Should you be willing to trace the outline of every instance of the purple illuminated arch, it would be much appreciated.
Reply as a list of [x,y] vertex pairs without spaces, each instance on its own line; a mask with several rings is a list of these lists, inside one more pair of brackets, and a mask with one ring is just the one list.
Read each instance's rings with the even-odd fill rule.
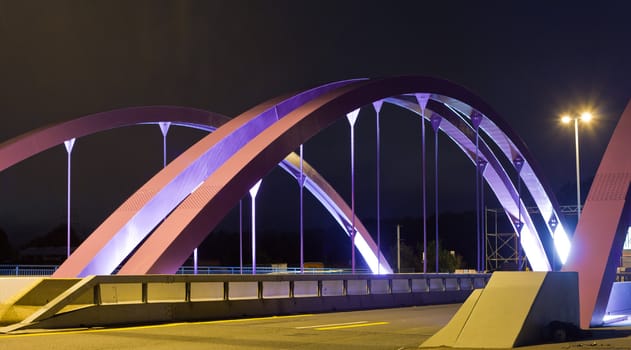
[[[467,90],[445,81],[426,77],[401,77],[348,83],[310,100],[287,114],[279,115],[276,108],[270,108],[261,114],[270,113],[277,119],[266,128],[252,134],[246,143],[206,178],[196,188],[148,238],[121,269],[121,274],[173,273],[189,255],[191,250],[203,241],[207,234],[235,204],[241,196],[287,154],[321,130],[342,116],[367,104],[394,96],[431,92],[433,99],[440,101],[443,96],[447,96],[460,104],[454,103],[450,108],[458,107],[462,114],[463,106],[473,106],[468,110],[482,114],[481,127],[501,148],[511,152],[510,156],[523,155],[522,161],[530,160],[521,141],[506,140],[506,133],[492,134],[500,129],[490,116],[497,116],[490,108]],[[524,247],[533,267],[539,270],[548,270],[550,265],[536,231],[527,229],[522,231],[524,244],[533,243]],[[201,147],[194,149],[197,145],[183,154],[186,158],[195,159],[202,157],[205,151]],[[529,165],[528,170],[520,175],[525,178],[535,176],[533,168]],[[514,190],[507,189],[508,193],[514,198]],[[247,113],[234,119],[248,118]],[[523,203],[515,204],[515,208],[523,207]],[[506,184],[492,183],[499,188]],[[508,207],[509,214],[516,212]],[[217,132],[207,136],[212,138]]]
[[[251,137],[276,121],[278,117],[286,114],[298,105],[302,104],[328,91],[351,83],[355,80],[332,83],[309,90],[288,98],[280,98],[262,104],[230,121],[213,133],[192,147],[188,152],[202,152],[202,157],[196,159],[183,155],[175,160],[142,187],[108,218],[71,256],[55,273],[54,277],[75,276],[83,276],[91,274],[110,274],[150,232],[159,223],[213,171],[235,153]],[[348,220],[346,204],[342,201],[329,199],[324,205],[341,225]],[[375,245],[367,231],[359,232],[366,244],[363,252],[366,262],[377,261],[377,254]],[[382,260],[381,271],[388,272],[392,271],[388,263]],[[306,182],[306,188],[315,194],[314,182]],[[324,193],[325,197],[335,193]],[[371,268],[376,271],[376,263]]]
[[30,157],[73,138],[77,138],[107,130],[140,124],[156,124],[160,122],[172,120],[173,125],[188,126],[213,126],[210,130],[227,122],[230,118],[214,113],[192,108],[172,106],[149,106],[145,107],[134,107],[115,110],[93,114],[76,119],[37,129],[4,142],[0,146],[0,172]]
[[[158,124],[162,122],[169,122],[173,125],[183,126],[211,132],[231,119],[218,114],[191,108],[171,106],[150,106],[148,107],[133,107],[94,114],[35,130],[26,134],[19,136],[0,144],[0,170],[5,169],[43,151],[63,143],[67,139],[85,136],[110,129],[141,124]],[[304,161],[304,170],[307,177],[305,186],[323,205],[346,232],[346,228],[350,222],[350,210],[341,197],[335,191],[308,163]],[[295,160],[296,155],[292,153],[278,165],[294,177],[299,173],[299,167]],[[357,227],[363,237],[367,237],[366,241],[370,248],[370,252],[365,258],[372,261],[376,259],[377,250],[375,245],[362,223],[358,220]],[[391,273],[392,269],[383,258],[381,270],[385,273]]]
[[[537,230],[525,205],[521,200],[517,189],[494,152],[484,141],[480,138],[478,154],[478,160],[488,164],[481,173],[509,217],[514,228],[520,217],[523,224],[521,231],[527,231],[535,234],[524,233],[522,243],[526,251],[543,250],[540,241],[531,239],[536,236]],[[451,108],[437,100],[439,96],[435,96],[427,102],[425,113],[426,119],[438,115],[443,119],[439,128],[457,145],[475,166],[476,160],[476,153],[475,132],[473,126],[466,122],[462,114],[456,112]],[[421,110],[415,99],[397,97],[383,100],[421,115]],[[550,270],[548,259],[536,259],[530,262],[534,270]]]

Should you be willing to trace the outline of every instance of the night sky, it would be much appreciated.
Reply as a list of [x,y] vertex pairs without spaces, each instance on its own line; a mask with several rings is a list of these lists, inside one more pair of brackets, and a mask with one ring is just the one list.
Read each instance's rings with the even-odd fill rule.
[[[333,81],[351,78],[405,75],[426,75],[447,79],[472,90],[502,115],[528,145],[555,191],[562,194],[561,204],[573,204],[575,183],[573,131],[558,122],[561,113],[579,113],[588,106],[597,118],[591,127],[581,129],[581,168],[583,180],[593,176],[614,126],[631,96],[631,5],[624,1],[311,1],[0,1],[0,142],[49,124],[117,108],[150,105],[179,105],[204,109],[233,117],[268,99]],[[77,140],[73,153],[72,224],[81,235],[87,235],[162,166],[162,138],[158,126],[139,126],[114,130]],[[66,221],[66,152],[61,145],[0,173],[0,226],[17,245]],[[420,124],[418,119],[393,107],[383,107],[383,216],[392,219],[420,216],[419,147]],[[346,199],[350,197],[350,178],[348,125],[342,120],[305,144],[305,157]],[[469,211],[474,209],[474,170],[456,148],[441,137],[440,211]],[[274,170],[264,181],[259,197],[261,226],[270,229],[297,231],[297,183],[279,170]],[[375,219],[374,111],[362,110],[357,126],[357,212],[363,220]],[[173,127],[168,138],[170,160],[204,135],[200,132]],[[306,227],[330,227],[333,223],[309,197]],[[238,227],[232,214],[221,227],[234,230]]]

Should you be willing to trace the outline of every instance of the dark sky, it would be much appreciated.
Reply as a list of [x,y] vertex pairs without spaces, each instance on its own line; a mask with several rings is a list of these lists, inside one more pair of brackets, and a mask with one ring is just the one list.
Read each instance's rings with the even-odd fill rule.
[[[631,5],[624,1],[329,1],[0,1],[0,142],[41,126],[115,108],[148,105],[177,105],[194,107],[234,116],[272,97],[341,79],[416,74],[445,78],[469,88],[487,102],[521,135],[556,191],[575,184],[573,131],[558,124],[558,117],[564,112],[579,113],[584,106],[591,106],[597,119],[592,127],[581,131],[581,155],[583,179],[593,176],[610,135],[631,94]],[[161,136],[157,126],[141,126],[111,131],[78,140],[73,155],[73,224],[83,235],[88,233],[161,166]],[[62,145],[0,173],[0,225],[14,241],[22,241],[66,221],[66,154]],[[384,108],[384,215],[393,218],[419,215],[418,150],[419,121],[393,108]],[[341,121],[305,145],[306,158],[345,196],[349,197],[348,126]],[[441,208],[455,210],[473,210],[473,171],[456,149],[445,141],[441,145]],[[359,116],[357,142],[359,174],[357,213],[364,218],[374,217],[374,113],[367,109]],[[295,225],[297,213],[289,213],[279,202],[295,203],[298,191],[295,183],[277,169],[265,181],[261,191],[262,223],[270,227]],[[174,128],[169,135],[169,157],[175,157],[204,133]],[[306,225],[320,226],[322,212],[313,202]]]

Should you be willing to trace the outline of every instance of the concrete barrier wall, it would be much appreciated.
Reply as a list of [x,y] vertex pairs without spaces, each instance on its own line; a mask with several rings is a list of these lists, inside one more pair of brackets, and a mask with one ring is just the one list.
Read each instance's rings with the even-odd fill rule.
[[294,281],[294,298],[307,297],[318,297],[318,281]]
[[[19,323],[0,329],[4,332],[27,328],[49,328],[111,325],[212,319],[251,316],[276,315],[307,312],[324,312],[463,302],[472,291],[476,281],[486,281],[490,275],[410,274],[384,275],[255,275],[225,276],[197,275],[97,276],[88,277],[57,297],[39,310],[33,309],[30,316],[24,317]],[[51,285],[59,284],[52,279]]]
[[191,289],[190,300],[194,302],[197,301],[207,301],[224,300],[224,282],[198,282],[191,284]]
[[17,294],[26,289],[34,285],[43,279],[42,277],[2,277],[0,280],[1,289],[0,287],[0,304],[7,300],[13,297]]

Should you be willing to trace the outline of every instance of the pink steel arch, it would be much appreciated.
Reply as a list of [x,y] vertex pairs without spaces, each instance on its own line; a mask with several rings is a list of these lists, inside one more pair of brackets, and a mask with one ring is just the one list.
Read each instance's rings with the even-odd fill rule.
[[[60,144],[70,138],[89,135],[99,132],[120,127],[142,124],[157,124],[161,122],[169,122],[176,125],[211,131],[230,120],[225,116],[197,109],[173,106],[148,106],[127,108],[94,114],[42,128],[19,136],[0,144],[0,171],[26,159],[31,156]],[[342,198],[308,163],[304,161],[305,186],[324,206],[345,231],[350,221],[350,210]],[[283,161],[279,165],[291,175],[295,177],[299,175],[299,165],[296,160],[296,156],[293,152]],[[361,221],[357,220],[357,227],[362,236],[368,237],[368,245],[375,246]],[[392,269],[383,258],[381,270],[385,273],[391,273]],[[377,260],[368,255],[365,259]],[[376,247],[373,251],[376,258]]]
[[[446,81],[423,77],[399,77],[378,80],[354,82],[325,93],[296,108],[286,115],[276,114],[276,121],[261,131],[254,134],[249,142],[245,144],[203,181],[147,239],[120,270],[120,274],[166,273],[174,272],[185,260],[193,248],[202,242],[207,234],[250,187],[287,153],[342,116],[364,105],[393,96],[429,91],[439,96],[455,96],[463,104],[476,107],[487,115],[495,115],[492,110],[469,92]],[[514,154],[523,155],[522,162],[530,160],[519,140],[505,140],[506,133],[494,136],[501,138],[497,143]],[[538,254],[544,258],[540,270],[549,269],[549,264],[536,232],[521,231],[530,235],[528,242],[534,242],[527,254]],[[487,118],[482,121],[490,131],[502,130],[491,119]],[[183,154],[188,158],[197,158],[204,150],[193,148]],[[528,166],[529,172],[520,174],[523,178],[535,176],[534,167]],[[246,113],[234,120],[252,117]],[[504,184],[490,183],[492,187]],[[217,132],[208,136],[210,140]]]
[[[289,98],[280,98],[261,104],[227,123],[222,127],[199,142],[181,156],[176,159],[141,188],[108,218],[59,268],[53,277],[84,276],[91,274],[110,274],[129,254],[178,204],[192,192],[196,190],[204,179],[231,156],[254,135],[299,105],[327,91],[352,83],[357,80],[350,80],[327,84],[298,94]],[[377,271],[376,246],[367,232],[357,232],[365,238],[359,241],[365,242],[363,253],[372,270]],[[336,207],[334,217],[348,221],[344,211],[346,204],[333,201]],[[381,271],[392,271],[388,263],[382,260]],[[307,190],[315,182],[306,182]],[[328,211],[333,207],[327,206]]]
[[145,107],[131,107],[93,114],[57,124],[40,128],[11,139],[0,144],[0,172],[36,154],[60,144],[69,139],[81,137],[103,131],[131,125],[144,124],[156,124],[160,122],[172,120],[174,125],[189,126],[219,126],[230,120],[225,116],[203,110],[185,107],[169,106],[149,106]]
[[581,327],[585,328],[602,325],[620,257],[627,230],[631,225],[631,158],[628,153],[631,147],[631,101],[630,101],[617,124],[600,164],[587,198],[573,238],[572,251],[564,271],[577,271],[579,275],[579,295]]
[[[287,113],[296,107],[309,101],[310,101],[328,91],[344,89],[354,85],[361,85],[365,83],[361,81],[347,81],[343,82],[340,82],[328,84],[322,87],[316,88],[297,95],[292,98],[286,99],[277,99],[277,101],[271,101],[251,110],[248,118],[243,118],[233,126],[232,134],[230,130],[223,135],[237,135],[237,142],[241,145],[249,141],[247,133],[251,134],[251,130],[245,130],[247,129],[251,129],[252,123],[258,131],[263,130],[270,125],[277,119],[284,117]],[[480,124],[484,129],[489,130],[494,137],[499,137],[500,140],[505,140],[498,146],[506,153],[522,155],[526,158],[528,158],[526,153],[520,151],[519,142],[517,138],[517,146],[511,141],[506,141],[507,138],[505,133],[501,127],[497,127],[498,119],[491,110],[465,90],[446,82],[434,79],[416,77],[412,78],[408,77],[403,79],[414,79],[424,81],[425,85],[429,82],[440,87],[438,90],[431,90],[434,91],[449,91],[451,95],[463,98],[464,101],[473,101],[473,105],[481,106],[483,111],[490,117],[481,114]],[[131,251],[135,245],[133,244],[128,244],[130,239],[137,242],[148,234],[148,228],[152,228],[155,226],[147,225],[143,225],[145,232],[138,234],[139,224],[133,222],[129,226],[130,220],[120,220],[120,217],[116,218],[114,214],[109,220],[111,224],[112,221],[125,225],[128,225],[131,229],[129,229],[122,245],[115,243],[120,243],[121,239],[120,238],[116,240],[104,238],[102,233],[92,235],[90,240],[93,247],[96,240],[96,246],[102,247],[109,245],[109,252],[103,253],[101,257],[107,259],[109,264],[115,264],[127,255],[125,251]],[[449,105],[447,106],[451,109],[458,109],[460,114],[467,112],[470,112],[471,117],[476,112],[469,104],[440,94],[433,94],[431,97],[433,101],[444,103],[443,100],[448,100]],[[140,206],[147,204],[151,205],[150,201],[156,203],[155,193],[142,192],[142,188],[137,194],[141,198],[131,198],[125,203],[133,205]],[[466,151],[468,146],[469,150],[468,155],[470,155],[470,143],[465,145],[461,142],[462,136],[458,136],[454,137],[454,134],[449,131],[449,124],[445,123],[441,129],[447,133],[451,137],[460,144],[462,149]],[[104,265],[103,260],[93,256],[91,258],[88,253],[87,259],[83,258],[84,262],[92,258],[88,263],[88,265],[101,267]],[[514,193],[514,189],[511,189],[507,182],[503,180],[507,192],[503,192],[511,195],[507,197],[515,197]],[[77,266],[77,264],[68,264],[68,261],[58,272],[60,275],[68,265],[72,265]],[[515,212],[514,208],[511,209],[510,200],[505,206],[509,212]],[[137,208],[130,210],[123,205],[122,212],[133,212],[139,208]],[[119,252],[123,251],[117,258],[113,258],[112,254],[112,250]],[[485,175],[491,184],[491,186],[495,188],[494,183],[496,182],[492,177],[488,177]],[[66,134],[61,137],[57,137],[63,140],[73,136]],[[189,188],[196,183],[187,178]],[[224,144],[233,149],[232,152],[239,147],[233,145]],[[393,80],[399,80],[402,78],[394,78],[389,80],[391,84]],[[428,86],[430,90],[436,88],[430,84]],[[495,190],[496,194],[501,194],[501,185],[499,191]],[[88,268],[81,272],[86,274],[90,269]],[[164,118],[159,118],[154,121],[164,121]],[[374,249],[373,244],[368,244],[373,251]],[[538,249],[541,250],[540,243],[538,243]],[[185,195],[187,195],[186,190],[185,188],[183,191]],[[78,254],[74,253],[73,256],[74,259]],[[339,217],[344,217],[344,215],[339,215],[339,211],[338,213]],[[528,227],[528,220],[526,220],[526,226]],[[518,202],[516,198],[512,198],[516,202]],[[362,244],[361,238],[358,244]],[[116,241],[119,240],[112,245],[112,241]],[[90,118],[85,117],[84,121]],[[139,201],[144,203],[139,205]],[[520,208],[524,204],[520,203]],[[123,245],[125,249],[120,249]],[[543,269],[548,268],[545,265]],[[158,218],[161,220],[163,216]],[[111,220],[113,216],[115,220]],[[127,217],[134,217],[132,215]],[[243,132],[240,134],[237,132]],[[384,269],[386,272],[388,269]],[[125,123],[124,121],[120,123]],[[247,126],[247,128],[242,127]],[[179,204],[179,202],[174,203]],[[107,271],[103,273],[108,273]],[[178,187],[182,186],[174,186]]]

